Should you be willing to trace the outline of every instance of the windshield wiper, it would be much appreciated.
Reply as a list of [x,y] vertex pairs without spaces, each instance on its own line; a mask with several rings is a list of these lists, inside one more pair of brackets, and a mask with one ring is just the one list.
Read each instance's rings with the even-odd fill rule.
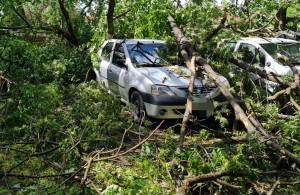
[[144,45],[144,44],[138,41],[136,45],[134,45],[131,49],[132,51],[136,51],[133,49],[137,48],[140,48],[140,45]]
[[[153,64],[159,64],[155,62],[157,61],[155,60],[159,59],[159,58],[155,56],[151,53],[142,48],[140,45],[144,45],[144,44],[138,41],[136,45],[134,47],[133,46],[131,50],[134,51],[141,53],[147,60]],[[150,56],[155,58],[155,59],[153,62],[146,54],[150,55]],[[136,48],[138,49],[135,49]]]
[[131,50],[134,51],[141,53],[149,62],[154,63],[148,56],[141,51],[139,50]]
[[137,65],[140,67],[162,67],[162,65],[155,63],[142,63]]

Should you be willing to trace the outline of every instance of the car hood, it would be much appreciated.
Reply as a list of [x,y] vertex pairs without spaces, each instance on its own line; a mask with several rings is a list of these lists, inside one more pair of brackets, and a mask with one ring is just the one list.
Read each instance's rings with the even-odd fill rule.
[[[189,83],[189,79],[191,75],[191,74],[190,70],[186,67],[180,66],[169,66],[167,67],[143,67],[137,68],[138,71],[145,76],[151,80],[154,84],[161,85],[166,85],[171,87],[174,86],[187,86]],[[196,86],[200,86],[202,85],[201,78],[199,78],[195,80],[195,84]]]

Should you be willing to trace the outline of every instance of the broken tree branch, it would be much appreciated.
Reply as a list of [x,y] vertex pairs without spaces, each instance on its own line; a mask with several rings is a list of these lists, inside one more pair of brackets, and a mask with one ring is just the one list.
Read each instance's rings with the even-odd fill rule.
[[97,162],[101,161],[108,160],[120,157],[121,156],[123,156],[127,154],[136,149],[146,142],[160,127],[164,121],[160,121],[162,122],[150,133],[148,137],[147,137],[139,143],[128,150],[124,152],[120,153],[110,156],[97,159],[93,159],[92,162]]
[[113,20],[116,20],[124,16],[132,10],[130,9],[126,11],[114,17],[113,16]]
[[72,24],[70,19],[69,14],[65,7],[64,2],[64,0],[58,0],[59,5],[63,15],[67,24],[68,32],[70,34],[70,38],[72,39],[68,40],[73,44],[77,46],[79,44],[74,32]]
[[206,42],[210,40],[215,36],[216,36],[217,33],[223,28],[224,28],[226,20],[227,20],[227,16],[224,16],[221,20],[219,25],[210,32],[205,39],[205,43]]
[[[169,15],[168,20],[177,39],[177,41],[184,47],[181,47],[181,53],[191,73],[191,76],[189,82],[188,90],[186,107],[182,122],[181,128],[180,131],[180,136],[178,141],[178,145],[177,152],[179,152],[180,148],[182,148],[184,141],[184,140],[186,133],[187,123],[192,112],[192,106],[193,100],[192,95],[193,97],[194,82],[196,78],[195,56],[195,53],[190,43],[186,38],[181,31],[177,26],[174,19],[170,16]],[[186,54],[190,54],[191,55],[186,55]]]
[[240,60],[236,59],[230,59],[230,61],[228,62],[232,63],[240,68],[258,75],[262,78],[264,78],[273,82],[275,82],[279,84],[282,84],[283,86],[287,85],[280,77],[279,75],[273,74],[269,74],[259,69],[252,66],[250,66],[244,62]]
[[180,135],[178,143],[179,148],[182,148],[184,142],[184,138],[186,134],[186,130],[188,121],[191,113],[192,113],[192,108],[193,98],[192,98],[194,86],[194,82],[196,77],[195,64],[195,56],[193,56],[191,62],[191,75],[188,90],[188,95],[187,99],[186,108],[183,118],[181,127],[180,131]]
[[113,38],[114,34],[114,17],[113,17],[115,5],[115,0],[109,0],[109,2],[107,14],[107,19],[108,35],[108,39],[109,39]]
[[18,10],[13,7],[13,11],[25,22],[28,27],[31,27],[30,23],[18,12]]
[[291,63],[290,63],[289,59],[285,56],[278,56],[283,59],[287,65],[291,68],[293,74],[294,80],[293,82],[289,83],[287,88],[279,91],[273,95],[268,97],[267,100],[271,101],[272,100],[276,100],[279,96],[284,95],[288,95],[290,99],[290,101],[295,108],[299,111],[300,111],[300,106],[295,100],[292,95],[293,90],[297,89],[300,85],[300,79],[298,71],[296,67]]
[[203,67],[203,68],[210,78],[211,78],[216,82],[220,89],[220,90],[234,109],[236,118],[242,122],[247,130],[248,133],[253,133],[255,130],[255,128],[251,123],[247,117],[245,113],[237,102],[233,96],[226,87],[220,79],[219,77],[210,66],[206,62],[203,58],[199,57],[197,61],[199,65]]
[[267,194],[268,195],[272,195],[280,184],[280,182],[278,179],[274,184],[270,190]]
[[6,174],[0,173],[0,178],[3,177],[13,177],[24,178],[28,178],[39,179],[44,178],[59,177],[72,175],[73,174],[78,172],[72,172],[70,173],[55,174],[53,175],[42,175],[38,176],[32,175],[16,174]]
[[242,189],[242,186],[240,186],[234,185],[225,181],[218,179],[216,179],[216,182],[222,185],[235,189]]
[[[184,182],[186,185],[187,186],[191,186],[197,183],[208,181],[210,181],[218,179],[224,176],[240,177],[245,176],[248,174],[241,171],[239,172],[230,172],[224,171],[220,171],[218,172],[213,172],[196,176],[192,177],[187,177]],[[287,172],[283,171],[271,171],[269,172],[259,172],[260,175],[270,176],[271,175],[293,175],[298,173]]]
[[[218,74],[213,70],[209,64],[207,64],[206,60],[200,57],[197,57],[196,62],[207,74],[218,86],[223,95],[224,95],[234,110],[236,118],[241,121],[244,125],[248,134],[256,132],[257,130],[262,134],[257,140],[270,146],[281,153],[285,155],[299,166],[300,166],[300,158],[296,156],[292,153],[273,141],[272,141],[270,136],[264,131],[264,129],[256,119],[252,116],[251,120],[247,117],[244,111],[240,106],[224,84],[221,80]],[[168,19],[172,27],[174,33],[180,43],[183,42],[186,46],[190,45],[188,40],[177,26],[173,18],[169,15]],[[184,50],[187,54],[187,56],[193,56],[194,52],[190,46],[190,49]],[[188,53],[191,52],[193,53]]]

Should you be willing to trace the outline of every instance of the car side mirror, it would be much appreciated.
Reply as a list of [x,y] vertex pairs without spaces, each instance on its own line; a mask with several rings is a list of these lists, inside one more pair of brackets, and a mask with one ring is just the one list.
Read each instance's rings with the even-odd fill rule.
[[264,56],[259,56],[259,61],[260,67],[264,67],[266,65],[265,58]]
[[125,63],[127,61],[123,58],[119,58],[121,59],[117,59],[116,62],[117,65],[124,68],[128,68],[127,67]]

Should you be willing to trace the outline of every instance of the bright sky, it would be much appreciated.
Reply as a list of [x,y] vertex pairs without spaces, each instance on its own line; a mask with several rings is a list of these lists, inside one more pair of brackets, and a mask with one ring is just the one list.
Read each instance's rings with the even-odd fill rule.
[[[225,1],[229,1],[227,0],[216,0],[217,4],[219,5],[223,4],[220,2]],[[182,5],[183,5],[190,1],[191,0],[181,0]],[[238,4],[242,4],[244,1],[245,0],[238,0]]]

